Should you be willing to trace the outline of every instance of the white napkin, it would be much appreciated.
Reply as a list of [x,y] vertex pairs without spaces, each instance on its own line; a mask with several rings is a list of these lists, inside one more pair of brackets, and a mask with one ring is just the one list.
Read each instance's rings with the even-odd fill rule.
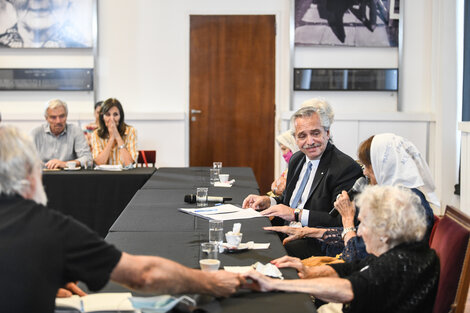
[[230,188],[235,181],[235,179],[233,179],[225,183],[220,182],[216,182],[214,183],[214,187],[223,187]]
[[268,249],[270,245],[270,243],[255,243],[252,241],[250,241],[246,243],[248,247],[248,249]]
[[224,270],[235,273],[239,273],[241,274],[249,271],[254,268],[257,271],[267,276],[273,277],[275,278],[284,279],[281,272],[280,271],[276,266],[270,263],[265,264],[265,265],[259,262],[257,262],[251,266],[224,266]]
[[270,263],[265,264],[259,263],[261,262],[257,262],[254,264],[255,270],[267,276],[283,279],[282,273],[280,271],[276,266]]
[[270,243],[254,243],[253,241],[249,241],[249,242],[239,244],[238,247],[235,247],[224,242],[219,248],[219,252],[223,252],[224,249],[239,249],[237,250],[251,249],[255,250],[262,249],[268,249],[270,245]]

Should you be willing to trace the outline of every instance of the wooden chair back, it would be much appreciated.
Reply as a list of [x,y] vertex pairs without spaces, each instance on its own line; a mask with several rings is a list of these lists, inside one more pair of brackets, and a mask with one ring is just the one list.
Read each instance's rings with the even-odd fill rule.
[[465,306],[469,284],[470,276],[470,217],[466,215],[462,212],[448,205],[444,217],[440,220],[434,232],[431,243],[431,247],[435,250],[440,260],[440,276],[438,289],[433,310],[433,313],[463,313]]
[[152,167],[155,167],[156,159],[156,150],[139,150],[138,153],[138,157],[137,164],[141,166],[149,167],[149,165],[150,163]]

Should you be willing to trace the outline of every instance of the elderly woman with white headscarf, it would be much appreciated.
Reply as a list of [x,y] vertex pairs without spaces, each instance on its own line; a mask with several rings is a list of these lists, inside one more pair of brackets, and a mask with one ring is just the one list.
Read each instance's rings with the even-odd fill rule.
[[[434,222],[434,216],[429,201],[438,207],[439,203],[434,192],[435,188],[429,168],[419,151],[411,142],[400,136],[389,133],[374,135],[362,142],[358,150],[358,157],[364,168],[363,173],[369,180],[371,185],[385,185],[406,187],[416,194],[420,199],[426,217],[427,227],[423,241],[428,242]],[[310,256],[326,255],[333,258],[339,253],[342,260],[351,261],[364,258],[367,254],[362,238],[357,237],[356,231],[357,227],[356,210],[354,203],[350,200],[345,190],[338,197],[334,205],[341,215],[343,228],[295,228],[283,226],[279,227],[266,227],[265,229],[286,233],[290,236],[283,240],[289,253],[289,244],[305,246],[304,255],[293,255],[303,259],[305,264],[315,264],[319,260],[314,258],[306,259]],[[325,259],[329,262],[334,260]],[[301,237],[306,239],[300,241]]]

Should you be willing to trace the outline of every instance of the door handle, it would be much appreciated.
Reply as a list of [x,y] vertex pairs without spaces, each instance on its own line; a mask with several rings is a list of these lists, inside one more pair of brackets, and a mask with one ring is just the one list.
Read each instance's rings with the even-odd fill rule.
[[201,110],[191,109],[191,114],[200,114],[203,112]]

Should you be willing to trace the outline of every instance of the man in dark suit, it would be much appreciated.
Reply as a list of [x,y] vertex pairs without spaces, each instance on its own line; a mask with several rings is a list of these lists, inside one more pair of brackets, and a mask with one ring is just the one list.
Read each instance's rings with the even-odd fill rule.
[[[264,216],[273,217],[273,225],[280,225],[295,221],[303,226],[322,227],[341,226],[340,217],[333,217],[329,215],[337,196],[344,190],[349,190],[358,178],[362,176],[361,167],[351,158],[336,148],[330,141],[330,134],[329,129],[334,117],[333,111],[327,102],[313,99],[296,112],[291,118],[296,142],[300,150],[293,155],[289,163],[286,184],[286,188],[280,197],[272,198],[266,196],[250,195],[243,201],[243,207],[260,210]],[[290,242],[285,246],[289,255],[305,258],[314,255],[322,255],[322,242],[315,239],[307,238]]]
[[329,127],[333,119],[332,109],[324,102],[320,105],[302,107],[290,118],[295,130],[294,135],[300,150],[292,156],[288,168],[286,188],[282,196],[275,198],[270,198],[266,196],[250,195],[243,202],[244,209],[249,207],[262,211],[262,215],[282,218],[283,220],[300,222],[304,226],[316,227],[341,226],[341,220],[337,217],[331,217],[328,213],[332,208],[337,195],[343,190],[349,190],[357,179],[362,176],[361,168],[353,159],[336,148],[330,141]]

